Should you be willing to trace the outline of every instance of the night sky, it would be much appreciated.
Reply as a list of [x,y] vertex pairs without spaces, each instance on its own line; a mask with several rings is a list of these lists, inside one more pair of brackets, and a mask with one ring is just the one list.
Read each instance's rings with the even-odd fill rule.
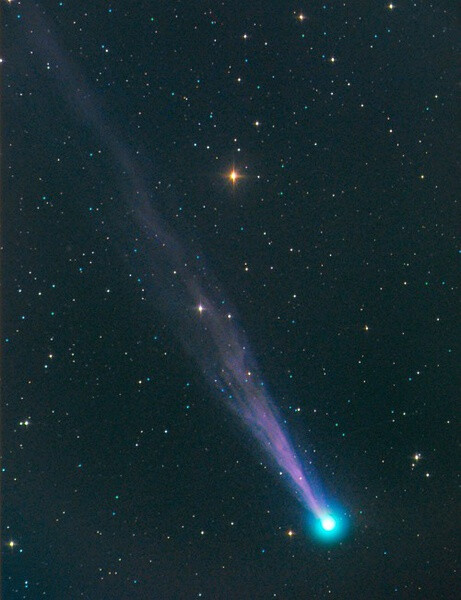
[[[459,582],[456,567],[458,550],[456,325],[457,193],[459,189],[456,54],[459,50],[454,3],[413,1],[384,2],[137,0],[2,1],[2,290],[3,599],[180,600],[455,599]],[[321,540],[314,531],[311,511],[258,435],[258,425],[241,416],[246,406],[261,407],[259,396],[244,390],[258,390],[278,408],[278,420],[306,476],[342,524],[337,536]]]

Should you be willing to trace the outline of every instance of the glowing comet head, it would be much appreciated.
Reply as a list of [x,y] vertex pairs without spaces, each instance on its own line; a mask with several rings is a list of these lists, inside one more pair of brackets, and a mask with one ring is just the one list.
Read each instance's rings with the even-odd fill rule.
[[336,526],[336,522],[334,518],[332,516],[328,515],[321,519],[321,525],[324,530],[328,532],[332,531]]
[[338,507],[338,509],[334,511],[329,510],[316,515],[313,515],[309,518],[311,530],[317,540],[323,544],[327,544],[328,545],[340,542],[342,540],[346,537],[349,527],[348,520],[345,512]]

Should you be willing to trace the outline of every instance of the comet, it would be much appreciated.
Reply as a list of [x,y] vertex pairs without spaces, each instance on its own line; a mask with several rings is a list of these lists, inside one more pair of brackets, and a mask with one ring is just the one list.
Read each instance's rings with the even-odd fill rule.
[[[185,242],[165,221],[157,210],[151,175],[139,158],[139,152],[131,150],[118,130],[117,123],[112,122],[83,74],[60,47],[49,25],[35,7],[27,5],[28,19],[38,33],[33,37],[39,59],[52,60],[61,67],[52,73],[62,95],[74,110],[76,118],[98,138],[111,155],[115,173],[120,173],[120,191],[137,238],[137,268],[148,274],[142,281],[152,308],[160,312],[184,350],[193,360],[218,399],[234,416],[249,443],[261,454],[308,513],[312,529],[319,539],[328,540],[338,539],[345,527],[341,511],[335,511],[327,500],[315,473],[291,438],[286,423],[265,381],[260,367],[254,357],[248,337],[238,318],[238,311],[232,304],[195,243]],[[228,176],[234,185],[240,176],[234,168]],[[132,241],[127,234],[125,257]]]

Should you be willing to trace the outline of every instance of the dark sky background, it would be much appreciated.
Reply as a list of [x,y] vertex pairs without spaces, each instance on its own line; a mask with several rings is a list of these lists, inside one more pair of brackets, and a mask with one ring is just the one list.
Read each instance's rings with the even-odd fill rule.
[[[456,198],[458,190],[455,56],[459,49],[453,3],[396,0],[395,7],[385,2],[247,1],[21,0],[2,7],[3,132],[3,401],[3,599],[177,600],[455,599],[457,585],[456,396]],[[149,192],[149,200],[189,254],[202,253],[251,343],[251,350],[299,452],[310,454],[328,496],[341,505],[350,523],[347,536],[328,546],[313,538],[306,512],[203,377],[200,369],[183,347],[179,330],[198,309],[192,300],[164,311],[166,284],[152,275],[162,262],[133,215],[136,197],[113,147],[133,158]],[[233,186],[227,176],[234,167],[241,176]]]

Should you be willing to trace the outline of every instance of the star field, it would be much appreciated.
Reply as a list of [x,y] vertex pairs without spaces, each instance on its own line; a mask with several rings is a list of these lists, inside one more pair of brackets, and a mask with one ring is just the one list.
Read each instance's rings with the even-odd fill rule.
[[[1,5],[2,135],[2,513],[3,599],[98,599],[321,600],[453,599],[457,597],[456,386],[457,209],[456,16],[453,7],[422,2],[254,2],[14,0]],[[286,473],[273,465],[206,380],[195,354],[217,360],[207,337],[214,308],[206,295],[183,294],[184,281],[215,293],[225,322],[243,331],[298,454],[322,483],[335,508],[321,520],[322,532],[311,530],[308,515],[288,486]],[[151,223],[158,217],[172,237],[161,237]],[[246,381],[259,376],[250,369]]]

